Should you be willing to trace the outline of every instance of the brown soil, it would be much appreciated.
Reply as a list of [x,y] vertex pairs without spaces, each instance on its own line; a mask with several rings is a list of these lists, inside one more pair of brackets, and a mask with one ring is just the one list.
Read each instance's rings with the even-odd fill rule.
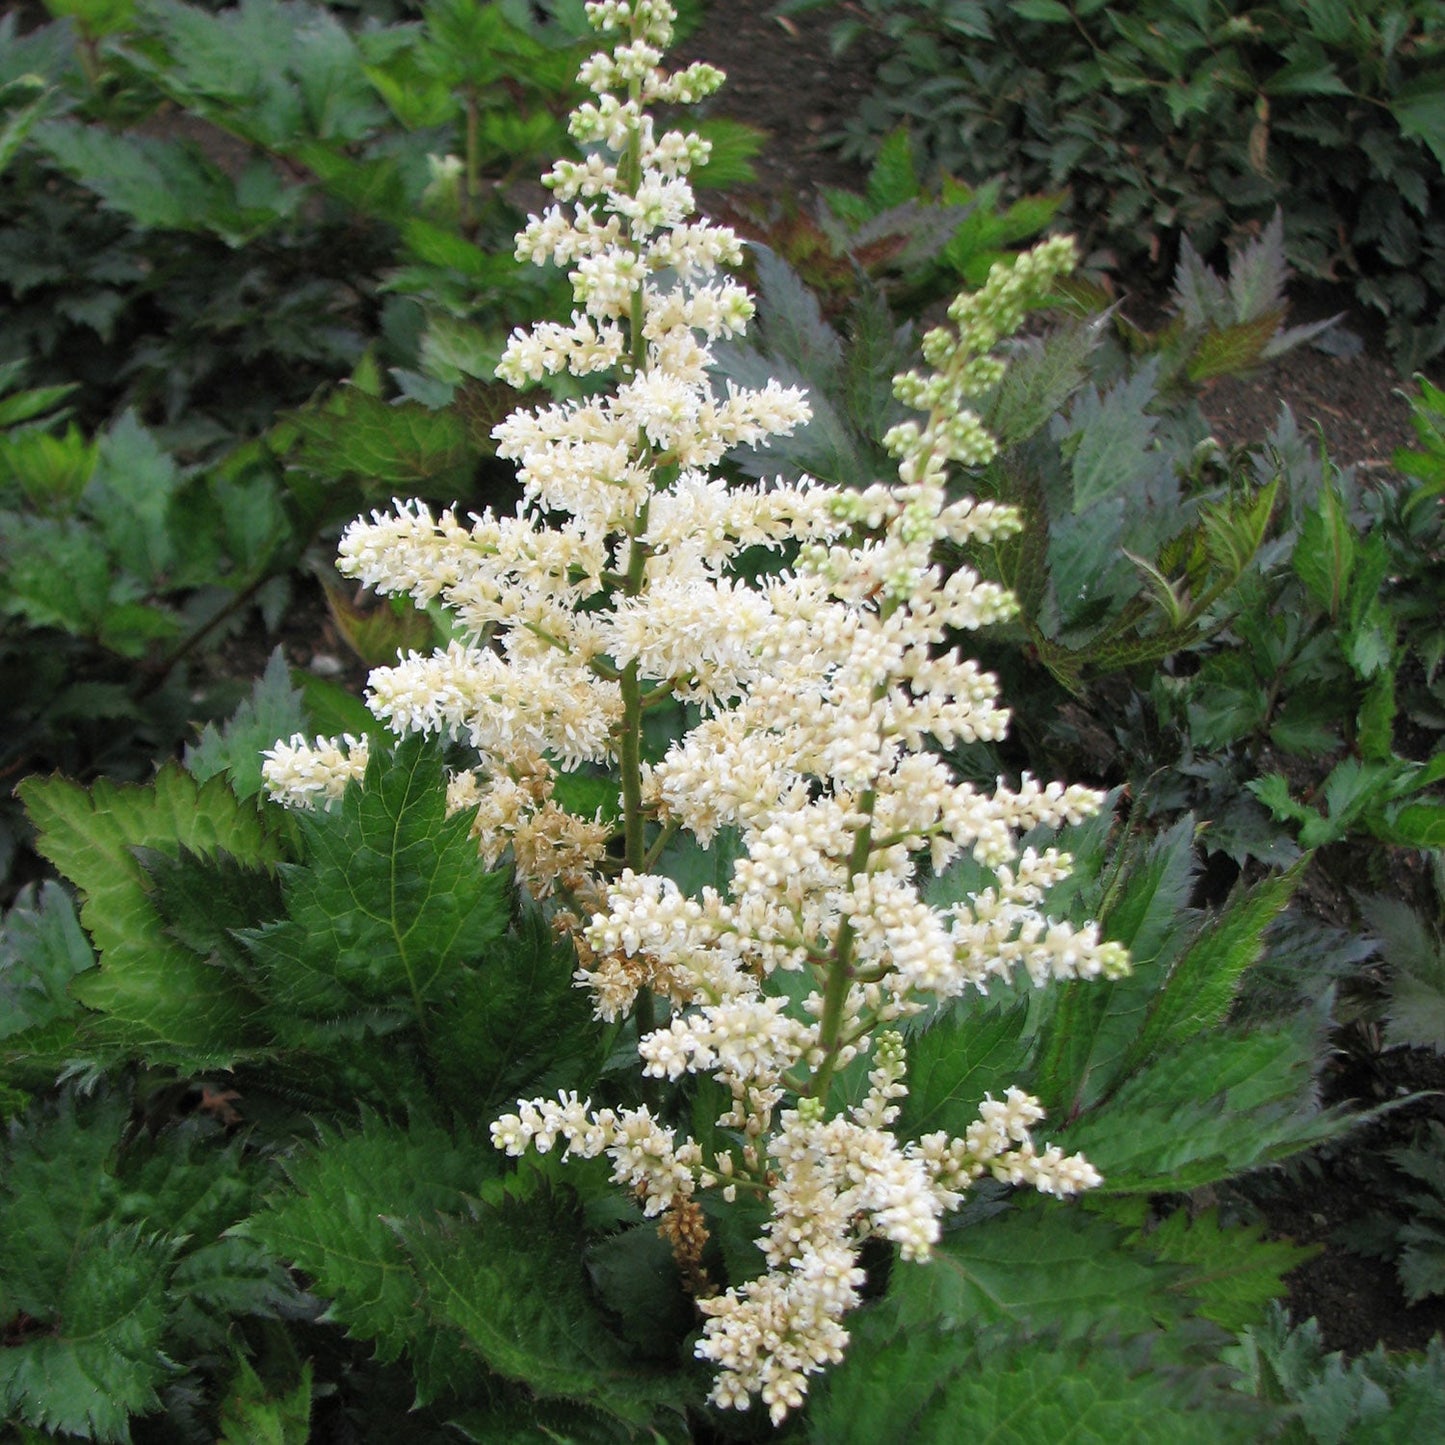
[[[880,51],[864,42],[835,58],[828,43],[836,11],[830,7],[786,20],[771,15],[773,0],[732,0],[707,5],[703,23],[680,50],[683,59],[705,59],[729,71],[729,82],[712,103],[714,112],[747,122],[769,133],[755,185],[744,199],[767,206],[811,208],[822,185],[862,190],[865,176],[830,149],[830,136],[871,87]],[[1321,1252],[1291,1276],[1288,1303],[1294,1320],[1318,1319],[1327,1347],[1359,1354],[1381,1341],[1389,1348],[1419,1349],[1445,1325],[1445,1299],[1408,1308],[1391,1265],[1345,1250],[1334,1236],[1362,1210],[1362,1179],[1353,1162],[1400,1143],[1409,1121],[1405,1110],[1357,1131],[1331,1152],[1245,1189],[1275,1233],[1321,1247]],[[1404,385],[1383,351],[1377,319],[1361,313],[1346,292],[1295,288],[1290,324],[1337,315],[1361,345],[1353,356],[1332,355],[1305,344],[1257,375],[1216,381],[1199,400],[1221,443],[1236,445],[1262,441],[1288,404],[1302,430],[1317,433],[1333,463],[1385,474],[1394,450],[1414,440]],[[1364,1082],[1345,1056],[1335,1062],[1324,1084],[1331,1103],[1350,1098],[1374,1107],[1387,1097],[1439,1088],[1445,1080],[1441,1059],[1398,1052],[1370,1057]],[[1138,309],[1142,322],[1157,319],[1161,299],[1149,290],[1134,298],[1121,286],[1125,313]]]

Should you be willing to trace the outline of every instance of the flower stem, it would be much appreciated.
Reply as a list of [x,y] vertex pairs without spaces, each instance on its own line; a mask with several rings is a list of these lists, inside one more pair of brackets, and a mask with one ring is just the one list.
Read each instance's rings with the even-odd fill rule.
[[[857,972],[853,963],[854,929],[850,918],[844,917],[840,924],[824,990],[823,1008],[818,1038],[825,1057],[806,1090],[809,1096],[825,1102],[843,1045],[843,1022],[847,997]],[[848,865],[850,880],[865,871],[872,849],[872,820],[877,798],[876,791],[871,789],[860,798],[859,810],[866,820],[855,834]]]

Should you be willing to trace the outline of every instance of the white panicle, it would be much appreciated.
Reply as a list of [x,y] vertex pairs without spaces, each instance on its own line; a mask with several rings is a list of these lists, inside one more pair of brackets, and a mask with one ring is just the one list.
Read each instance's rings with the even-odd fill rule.
[[[722,80],[709,66],[661,70],[674,15],[662,0],[604,0],[586,7],[596,27],[621,36],[581,70],[592,97],[572,118],[583,159],[559,161],[544,179],[555,201],[518,235],[518,257],[567,269],[573,314],[511,335],[498,375],[518,387],[560,374],[614,377],[613,387],[512,415],[495,430],[499,455],[516,461],[526,497],[516,516],[462,519],[406,502],[347,530],[340,568],[375,589],[446,607],[456,624],[449,647],[372,673],[368,703],[395,733],[436,733],[473,749],[474,765],[451,782],[450,807],[468,812],[485,858],[509,857],[533,895],[556,894],[599,1019],[637,1015],[641,1069],[655,1087],[707,1072],[726,1094],[712,1158],[645,1108],[597,1110],[574,1094],[525,1101],[491,1127],[498,1148],[609,1158],[615,1179],[667,1226],[701,1189],[767,1200],[759,1277],[697,1302],[705,1323],[697,1354],[718,1366],[713,1403],[742,1409],[759,1398],[777,1423],[803,1402],[811,1375],[843,1356],[846,1314],[860,1301],[862,1241],[878,1235],[910,1259],[926,1259],[965,1192],[983,1175],[1064,1196],[1100,1183],[1088,1161],[1033,1141],[1042,1109],[1018,1089],[986,1101],[963,1137],[895,1135],[907,1060],[891,1022],[1022,974],[1034,983],[1116,977],[1129,966],[1122,948],[1043,914],[1045,891],[1067,873],[1067,856],[1018,846],[1028,828],[1075,822],[1100,807],[1096,793],[1031,780],[985,792],[953,776],[940,751],[1005,734],[995,679],[957,652],[959,634],[1010,616],[1014,599],[966,569],[939,565],[939,544],[991,541],[1018,530],[1014,511],[948,493],[955,470],[988,461],[996,446],[966,402],[999,379],[991,350],[1074,262],[1067,239],[1047,241],[958,301],[924,343],[924,367],[897,378],[897,396],[923,416],[888,433],[899,481],[858,478],[856,491],[802,481],[730,488],[710,471],[730,450],[789,433],[809,420],[805,396],[776,382],[745,390],[712,378],[712,344],[747,328],[753,301],[718,270],[741,259],[738,237],[695,216],[689,173],[706,160],[707,144],[689,132],[655,133],[648,105],[694,101]],[[270,753],[266,781],[276,795],[309,807],[364,771],[365,749],[293,740]],[[725,885],[688,896],[657,870],[669,838],[684,829],[705,846],[727,828],[739,851]],[[578,818],[559,803],[562,775],[579,769],[617,778],[619,811]],[[992,883],[943,909],[924,900],[919,867],[939,874],[967,853]],[[700,710],[696,724],[658,757],[643,759],[643,722],[652,708],[681,700]],[[867,1057],[871,1090],[861,1104],[841,1110],[830,1095],[839,1070]],[[734,564],[750,548],[774,549],[777,563],[760,582]]]

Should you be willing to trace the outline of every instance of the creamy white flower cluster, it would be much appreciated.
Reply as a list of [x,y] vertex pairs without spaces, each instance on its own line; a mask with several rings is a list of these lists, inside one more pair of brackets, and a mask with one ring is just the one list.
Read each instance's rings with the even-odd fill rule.
[[[659,66],[674,14],[664,0],[606,0],[587,9],[622,38],[582,70],[595,96],[573,116],[584,159],[560,162],[544,178],[556,201],[520,233],[518,256],[567,268],[575,304],[570,320],[515,332],[499,370],[511,384],[611,372],[614,386],[509,417],[494,433],[526,487],[516,516],[460,518],[409,502],[347,529],[339,567],[375,589],[447,607],[461,641],[373,672],[367,702],[395,733],[435,733],[469,745],[477,764],[451,781],[449,806],[469,812],[485,858],[510,858],[534,894],[557,891],[577,914],[578,977],[604,1020],[639,1012],[639,1058],[654,1086],[707,1072],[729,1096],[711,1158],[647,1107],[597,1110],[574,1094],[523,1101],[491,1130],[499,1149],[610,1158],[614,1177],[662,1222],[696,1219],[698,1191],[768,1200],[758,1276],[698,1303],[706,1322],[697,1354],[719,1366],[712,1401],[739,1409],[759,1397],[777,1422],[803,1401],[811,1374],[840,1358],[863,1279],[858,1252],[871,1235],[925,1259],[966,1190],[983,1175],[1065,1196],[1100,1182],[1087,1160],[1033,1141],[1041,1108],[1018,1089],[985,1103],[963,1137],[895,1135],[906,1059],[890,1023],[1022,972],[1033,982],[1116,977],[1129,966],[1122,948],[1043,913],[1046,890],[1068,872],[1065,854],[1020,849],[1022,832],[1078,821],[1101,805],[1097,793],[1028,779],[985,792],[956,778],[938,750],[1005,735],[995,679],[958,652],[957,635],[1011,615],[1014,599],[969,571],[936,563],[939,544],[989,541],[1018,529],[1012,509],[949,494],[950,471],[988,458],[995,444],[965,404],[1000,374],[989,351],[1074,261],[1068,241],[1048,241],[957,303],[924,343],[925,368],[897,378],[897,395],[925,415],[888,433],[900,480],[843,491],[808,481],[729,487],[709,471],[734,446],[762,443],[807,421],[806,400],[790,387],[720,388],[710,374],[712,342],[742,332],[753,310],[747,292],[718,274],[741,255],[733,233],[695,218],[688,174],[708,150],[695,134],[656,134],[646,105],[702,95],[721,78],[705,66],[668,76]],[[683,829],[705,844],[730,828],[742,848],[726,887],[688,896],[657,868],[667,840]],[[356,771],[341,750],[293,742],[272,751],[266,777],[273,794],[304,805]],[[606,769],[620,781],[621,822],[574,816],[558,803],[561,773]],[[677,699],[695,705],[701,721],[651,765],[639,746],[648,709]],[[967,853],[994,881],[949,909],[928,905],[919,869],[939,874]],[[871,1069],[867,1099],[841,1113],[829,1102],[836,1073],[862,1057]],[[754,546],[780,551],[773,577],[746,583],[733,564]]]

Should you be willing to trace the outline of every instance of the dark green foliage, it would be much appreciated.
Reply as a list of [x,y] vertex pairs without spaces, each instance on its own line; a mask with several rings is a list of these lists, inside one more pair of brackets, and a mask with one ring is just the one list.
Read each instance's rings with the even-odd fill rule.
[[181,1375],[195,1373],[197,1383],[229,1369],[248,1322],[297,1314],[305,1303],[281,1267],[256,1246],[224,1234],[249,1209],[256,1165],[200,1116],[177,1122],[162,1117],[140,1131],[127,1102],[112,1093],[86,1102],[66,1093],[54,1107],[36,1107],[10,1126],[0,1177],[0,1320],[4,1321],[6,1348],[0,1352],[0,1397],[9,1418],[47,1431],[105,1441],[129,1440],[128,1418],[159,1409],[161,1388],[173,1389]]
[[415,1119],[407,1130],[385,1125],[371,1116],[356,1133],[321,1135],[318,1147],[287,1164],[291,1189],[246,1223],[244,1235],[303,1269],[330,1303],[330,1314],[351,1333],[376,1345],[379,1359],[391,1362],[407,1351],[417,1372],[419,1403],[476,1377],[454,1336],[441,1334],[419,1309],[421,1290],[390,1221],[458,1210],[464,1197],[498,1169],[497,1156],[487,1145],[453,1141],[446,1131]]
[[[862,0],[834,32],[841,45],[866,27],[893,42],[873,95],[848,125],[844,150],[871,159],[902,122],[932,163],[973,183],[1002,175],[1011,194],[1068,188],[1067,223],[1131,268],[1159,263],[1187,236],[1208,255],[1225,238],[1263,224],[1282,206],[1290,262],[1309,275],[1353,281],[1360,299],[1389,317],[1391,341],[1406,368],[1445,347],[1439,304],[1445,292],[1445,235],[1439,221],[1445,166],[1445,29],[1433,4],[1375,0],[1365,4],[1284,0],[1264,5],[1205,5],[1163,0],[1120,6],[1097,0]],[[815,8],[828,0],[795,0],[794,9]]]
[[535,1178],[500,1182],[501,1158],[486,1141],[447,1133],[414,1118],[404,1131],[367,1119],[358,1133],[322,1139],[317,1149],[287,1166],[293,1190],[247,1223],[244,1233],[302,1267],[332,1302],[329,1315],[356,1337],[375,1342],[379,1359],[394,1360],[405,1351],[416,1374],[418,1405],[477,1393],[488,1373],[525,1384],[534,1395],[583,1403],[612,1417],[622,1439],[661,1408],[680,1408],[689,1394],[676,1377],[639,1371],[596,1309],[584,1274],[580,1214]]
[[820,1445],[857,1445],[888,1438],[905,1438],[923,1445],[944,1445],[959,1438],[960,1423],[965,1421],[969,1440],[1025,1445],[1068,1439],[1098,1445],[1121,1439],[1165,1445],[1191,1441],[1202,1445],[1259,1440],[1262,1421],[1226,1390],[1222,1377],[1174,1376],[1150,1363],[1147,1346],[1130,1352],[1046,1339],[972,1337],[964,1341],[941,1325],[898,1331],[881,1311],[860,1322],[849,1357],[819,1385],[808,1438]]
[[[640,1102],[633,1037],[594,1018],[550,914],[481,863],[466,818],[445,815],[446,749],[416,737],[394,746],[357,701],[287,668],[281,654],[227,724],[184,666],[242,618],[280,619],[287,572],[327,524],[392,490],[465,503],[506,486],[489,434],[513,398],[489,380],[509,324],[554,302],[511,258],[513,182],[560,145],[580,7],[446,0],[353,27],[314,5],[257,0],[215,11],[167,0],[67,0],[78,19],[0,48],[0,351],[1,682],[21,710],[4,771],[65,770],[20,785],[40,851],[66,879],[19,892],[0,938],[0,1401],[21,1437],[185,1442],[758,1439],[767,1423],[707,1409],[708,1372],[691,1355],[701,1320],[668,1240],[609,1184],[610,1161],[505,1160],[486,1128],[520,1096],[572,1090],[616,1109]],[[1152,335],[1083,313],[1087,287],[1059,295],[1075,320],[1018,345],[1005,380],[978,404],[1003,450],[966,484],[1025,512],[1024,540],[939,564],[970,565],[1017,587],[1023,613],[995,649],[1024,732],[1007,759],[981,746],[954,759],[984,780],[1021,765],[1044,771],[1091,708],[1131,751],[1105,771],[1137,783],[1121,839],[1108,812],[1063,836],[1077,866],[1048,907],[1131,948],[1133,977],[960,1000],[909,1022],[900,1138],[967,1130],[984,1098],[1020,1083],[1049,1106],[1039,1138],[1087,1152],[1106,1182],[1072,1210],[980,1180],[928,1263],[901,1262],[875,1241],[849,1353],[779,1439],[1256,1440],[1438,1432],[1439,1362],[1322,1362],[1267,1314],[1304,1251],[1235,1219],[1204,1192],[1343,1132],[1348,1116],[1319,1102],[1333,980],[1359,964],[1362,946],[1304,930],[1289,905],[1304,865],[1221,889],[1199,872],[1200,843],[1275,863],[1339,838],[1437,842],[1439,765],[1413,744],[1439,730],[1438,391],[1423,389],[1410,488],[1367,489],[1314,463],[1287,424],[1254,459],[1213,446],[1187,397],[1203,380],[1256,365],[1302,338],[1284,329],[1284,244],[1273,222],[1218,275],[1181,245],[1172,317]],[[924,178],[908,133],[885,142],[862,196],[832,192],[817,222],[786,218],[758,256],[760,343],[722,356],[726,376],[810,383],[816,421],[761,460],[853,484],[889,474],[875,438],[901,415],[888,381],[914,357],[919,312],[1048,224],[1063,198]],[[371,733],[368,776],[327,810],[287,815],[261,797],[260,749],[315,731]],[[1438,1287],[1440,1140],[1424,1137],[1390,1158],[1410,1193],[1373,1239],[1418,1296]],[[1373,922],[1396,958],[1385,985],[1389,1042],[1431,1042],[1435,940]],[[708,1277],[721,1288],[756,1274],[765,1201],[702,1199]],[[660,863],[687,891],[726,883],[739,841],[726,833],[707,849],[673,838]],[[425,642],[349,598],[335,598],[335,628],[373,659]],[[131,775],[187,734],[186,763],[97,783],[90,733],[144,737]],[[703,1077],[663,1106],[710,1153],[738,1143],[716,1126],[724,1088]],[[580,772],[558,780],[557,799],[577,813],[617,812],[615,783]],[[931,902],[965,904],[987,875],[969,860],[930,881]],[[1259,766],[1266,747],[1329,763],[1318,786]],[[1427,89],[1391,91],[1405,138],[1433,125]],[[1055,30],[1052,0],[1016,0],[1009,23]],[[949,5],[954,33],[976,28],[998,6]],[[713,125],[740,173],[748,138]],[[1244,1391],[1219,1360],[1236,1331]],[[659,757],[673,722],[658,712],[646,746]],[[863,1060],[838,1088],[859,1098]]]
[[1433,1296],[1445,1295],[1445,1127],[1433,1118],[1420,1121],[1400,1145],[1367,1162],[1371,1190],[1362,1196],[1370,1206],[1336,1230],[1336,1241],[1347,1249],[1394,1265],[1404,1297],[1413,1305]]
[[[1066,983],[1010,1008],[945,1014],[910,1043],[910,1095],[902,1117],[908,1131],[965,1129],[984,1094],[1024,1079],[1049,1110],[1055,1139],[1069,1149],[1081,1149],[1104,1175],[1106,1193],[1146,1194],[1213,1183],[1301,1150],[1345,1128],[1343,1115],[1319,1111],[1314,1083],[1327,1016],[1317,1009],[1243,1030],[1228,1027],[1229,1011],[1247,972],[1261,961],[1269,926],[1287,904],[1295,879],[1287,875],[1239,893],[1213,917],[1186,907],[1193,869],[1193,826],[1188,818],[1146,847],[1121,855],[1112,878],[1080,883],[1055,903],[1067,917],[1099,917],[1104,933],[1132,948],[1136,971],[1122,983]],[[1087,833],[1072,848],[1082,854]]]
[[1445,1350],[1437,1337],[1423,1355],[1389,1356],[1381,1346],[1348,1363],[1341,1353],[1325,1354],[1315,1320],[1294,1328],[1278,1305],[1264,1324],[1247,1330],[1229,1358],[1243,1374],[1243,1386],[1259,1398],[1287,1406],[1293,1419],[1283,1438],[1306,1445],[1393,1445],[1397,1441],[1430,1438],[1445,1428]]

